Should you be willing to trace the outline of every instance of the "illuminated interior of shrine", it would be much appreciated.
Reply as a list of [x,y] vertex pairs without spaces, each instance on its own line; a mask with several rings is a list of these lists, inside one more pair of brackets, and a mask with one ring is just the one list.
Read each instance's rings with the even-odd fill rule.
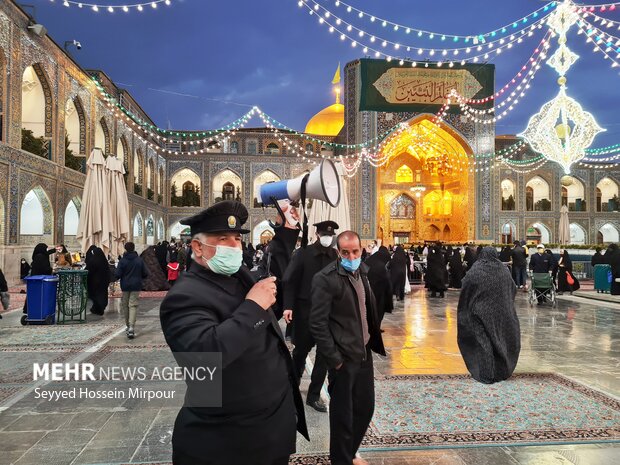
[[432,116],[424,115],[409,122],[407,128],[392,136],[384,145],[379,157],[383,165],[378,170],[377,182],[378,208],[378,236],[387,244],[420,242],[425,240],[464,241],[468,239],[468,230],[473,206],[468,203],[470,183],[469,175],[471,149],[454,130],[445,124],[437,125],[431,120]]

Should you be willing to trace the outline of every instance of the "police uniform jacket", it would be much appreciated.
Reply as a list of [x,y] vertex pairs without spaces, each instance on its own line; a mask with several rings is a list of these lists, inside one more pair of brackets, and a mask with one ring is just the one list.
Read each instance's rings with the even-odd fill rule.
[[182,275],[161,304],[160,317],[165,338],[173,352],[220,352],[222,356],[222,407],[214,408],[187,406],[191,389],[200,389],[200,382],[188,382],[188,394],[175,422],[172,446],[183,454],[205,460],[216,459],[215,463],[252,463],[258,458],[267,461],[289,455],[295,451],[296,429],[308,438],[302,401],[295,379],[290,355],[272,311],[264,311],[259,305],[244,298],[254,283],[254,278],[244,266],[232,277],[217,274],[195,263],[189,271]]
[[[329,368],[334,368],[346,360],[356,362],[362,362],[366,357],[366,349],[364,345],[360,310],[358,297],[349,277],[348,272],[343,269],[339,261],[335,261],[315,276],[312,282],[312,307],[310,317],[310,328],[317,345],[317,350],[326,358]],[[381,355],[386,355],[377,314],[375,299],[367,278],[368,267],[362,263],[359,270],[365,291],[366,309],[366,316],[370,338],[368,345],[371,350]]]
[[294,255],[287,269],[283,279],[283,297],[284,309],[292,309],[294,312],[293,321],[302,319],[307,320],[310,314],[312,282],[313,277],[328,265],[336,261],[338,256],[336,250],[332,247],[323,247],[318,240],[305,248],[299,249]]

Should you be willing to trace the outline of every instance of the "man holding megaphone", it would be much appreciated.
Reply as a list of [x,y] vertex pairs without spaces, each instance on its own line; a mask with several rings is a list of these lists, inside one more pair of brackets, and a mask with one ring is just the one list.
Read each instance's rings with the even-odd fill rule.
[[238,201],[222,201],[181,222],[191,227],[194,266],[181,276],[160,305],[160,319],[165,338],[179,364],[185,367],[186,354],[221,353],[222,403],[220,407],[205,407],[192,401],[200,398],[209,381],[188,381],[185,402],[176,419],[172,440],[174,465],[226,465],[235,464],[286,465],[296,446],[296,429],[308,439],[304,408],[290,355],[272,308],[278,293],[275,276],[257,280],[242,263],[241,235],[250,232],[242,227],[248,218],[248,210]]

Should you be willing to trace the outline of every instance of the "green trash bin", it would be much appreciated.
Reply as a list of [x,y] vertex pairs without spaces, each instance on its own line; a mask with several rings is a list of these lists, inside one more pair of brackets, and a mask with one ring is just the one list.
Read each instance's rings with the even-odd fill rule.
[[59,270],[57,273],[59,279],[57,301],[57,324],[63,324],[69,322],[86,322],[86,309],[88,296],[87,291],[87,280],[88,270]]
[[597,264],[594,268],[594,288],[597,292],[602,293],[609,293],[611,286],[611,266],[607,264]]

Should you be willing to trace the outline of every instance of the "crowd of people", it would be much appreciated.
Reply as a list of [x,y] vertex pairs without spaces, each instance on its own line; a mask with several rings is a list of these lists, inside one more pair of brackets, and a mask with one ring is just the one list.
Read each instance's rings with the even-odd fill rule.
[[[299,388],[311,349],[317,348],[305,404],[319,412],[329,412],[331,464],[361,465],[367,463],[356,454],[374,413],[373,352],[386,357],[381,327],[385,314],[394,311],[416,281],[425,286],[429,298],[444,298],[449,289],[460,289],[457,313],[457,342],[467,369],[480,383],[493,383],[509,379],[516,366],[521,348],[519,320],[514,306],[517,289],[527,289],[527,271],[552,275],[559,292],[573,292],[579,286],[568,251],[562,250],[558,259],[541,244],[533,254],[519,241],[500,250],[468,244],[458,247],[435,243],[408,247],[383,245],[376,240],[364,248],[356,231],[342,231],[334,220],[315,223],[316,234],[307,246],[305,233],[300,239],[299,219],[293,204],[282,204],[272,241],[255,246],[241,242],[249,212],[237,201],[222,201],[181,222],[191,229],[191,240],[163,242],[147,247],[139,257],[133,243],[126,243],[123,257],[106,257],[102,249],[92,245],[84,256],[70,254],[62,244],[51,249],[38,243],[29,262],[22,260],[22,276],[52,273],[75,267],[88,269],[88,291],[92,313],[103,315],[108,305],[110,286],[120,279],[127,337],[134,338],[139,294],[141,290],[168,291],[159,309],[163,334],[180,366],[193,363],[183,354],[216,352],[222,355],[222,407],[206,409],[196,404],[206,388],[201,381],[189,381],[185,402],[175,422],[173,438],[173,462],[177,465],[204,463],[203,457],[215,458],[212,464],[249,463],[284,465],[295,450],[296,431],[309,439],[303,402]],[[620,295],[620,250],[613,244],[602,254],[598,249],[591,263],[612,265],[612,293]],[[330,396],[329,407],[321,398],[321,389],[327,377]],[[286,341],[289,336],[293,347],[292,356]],[[6,287],[0,274],[0,294]],[[286,332],[281,331],[280,320],[286,323]]]

